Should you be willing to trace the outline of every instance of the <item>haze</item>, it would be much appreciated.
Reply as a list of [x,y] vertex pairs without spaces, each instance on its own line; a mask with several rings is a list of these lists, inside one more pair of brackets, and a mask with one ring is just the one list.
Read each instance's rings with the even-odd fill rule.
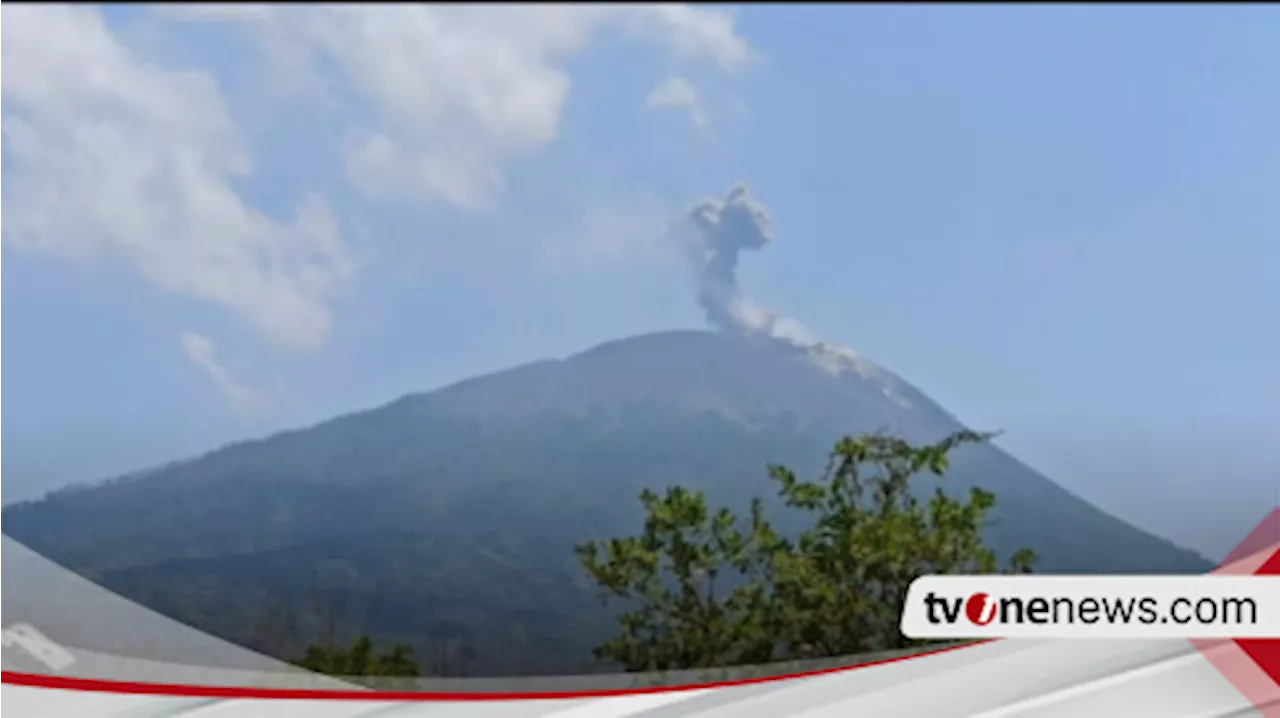
[[103,478],[493,370],[647,331],[704,325],[686,250],[668,230],[692,205],[744,181],[772,216],[772,243],[739,259],[737,281],[752,301],[901,375],[973,427],[1006,430],[1000,444],[1056,481],[1126,520],[1218,557],[1277,503],[1279,406],[1280,193],[1280,14],[1275,7],[570,7],[122,7],[13,5],[3,9],[3,298],[10,299],[10,405],[3,436],[6,503],[67,482]]

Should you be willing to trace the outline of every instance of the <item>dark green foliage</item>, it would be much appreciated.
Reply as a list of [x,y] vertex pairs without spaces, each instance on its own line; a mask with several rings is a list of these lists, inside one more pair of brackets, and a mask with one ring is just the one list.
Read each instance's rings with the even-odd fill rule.
[[337,676],[392,676],[413,677],[421,674],[418,664],[413,660],[413,647],[403,644],[394,646],[387,654],[375,655],[371,639],[362,635],[345,648],[317,643],[308,647],[305,657],[293,663],[298,666],[315,672]]
[[[583,566],[603,590],[606,599],[621,599],[636,607],[619,617],[619,635],[597,648],[597,655],[635,671],[686,669],[839,656],[909,647],[913,642],[900,634],[898,626],[906,590],[911,581],[924,574],[993,573],[999,569],[996,554],[983,543],[981,532],[996,497],[975,486],[964,500],[950,497],[938,487],[926,502],[912,492],[911,477],[926,471],[941,477],[949,465],[948,454],[959,445],[984,442],[990,435],[962,430],[933,445],[913,446],[901,439],[875,434],[840,440],[832,453],[825,473],[817,482],[802,481],[787,467],[771,466],[769,473],[785,506],[808,515],[809,527],[788,539],[766,519],[763,501],[755,499],[745,520],[727,508],[711,513],[704,494],[676,486],[659,495],[647,490],[639,495],[646,515],[641,536],[584,543],[577,549]],[[1011,555],[1006,571],[1029,572],[1036,557],[1024,548]]]

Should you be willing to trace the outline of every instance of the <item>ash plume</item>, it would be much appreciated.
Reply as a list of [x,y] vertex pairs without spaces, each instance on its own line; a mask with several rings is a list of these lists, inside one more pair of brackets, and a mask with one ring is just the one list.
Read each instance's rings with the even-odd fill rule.
[[736,275],[741,252],[764,249],[772,240],[772,223],[767,208],[752,197],[746,186],[739,183],[733,187],[725,198],[704,200],[695,205],[676,222],[696,277],[697,299],[709,324],[721,331],[772,341],[798,352],[834,374],[849,372],[877,381],[886,395],[907,406],[900,390],[901,384],[892,375],[863,358],[857,353],[836,343],[819,340],[799,323],[756,304],[741,289]]
[[745,185],[736,185],[724,200],[706,200],[695,205],[684,218],[690,230],[691,259],[698,277],[698,301],[711,325],[723,331],[746,333],[770,333],[776,318],[773,314],[754,305],[741,291],[736,276],[739,252],[763,249],[772,239],[771,221],[766,208],[751,198]]

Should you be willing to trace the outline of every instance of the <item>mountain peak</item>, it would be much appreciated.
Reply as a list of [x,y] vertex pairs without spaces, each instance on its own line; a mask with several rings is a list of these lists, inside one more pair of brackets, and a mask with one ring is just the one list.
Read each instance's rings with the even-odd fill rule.
[[[845,349],[729,333],[669,330],[611,341],[565,358],[526,364],[302,429],[232,446],[137,477],[5,508],[6,534],[76,571],[90,572],[112,590],[231,640],[266,650],[250,619],[277,605],[293,611],[320,575],[353,600],[354,617],[372,634],[426,648],[443,639],[464,640],[488,673],[577,671],[609,624],[573,559],[573,547],[586,538],[626,535],[637,527],[637,493],[676,484],[707,493],[709,502],[741,509],[746,498],[774,494],[764,475],[768,464],[784,464],[804,474],[821,470],[832,443],[841,436],[885,429],[913,442],[933,441],[961,425],[909,385]],[[1207,570],[1206,561],[1099,511],[989,444],[958,450],[945,482],[948,491],[991,490],[999,500],[985,538],[1001,556],[1026,546],[1041,554],[1043,571],[1168,573]]]
[[[760,335],[699,330],[668,330],[611,340],[561,359],[536,362],[454,384],[413,399],[435,409],[479,419],[614,413],[640,407],[660,406],[667,410],[694,412],[713,411],[732,418],[757,422],[802,420],[834,432],[860,428],[867,415],[884,420],[870,429],[925,423],[932,433],[955,424],[954,419],[900,379],[848,349],[829,343],[806,346]],[[908,421],[904,413],[920,414]]]

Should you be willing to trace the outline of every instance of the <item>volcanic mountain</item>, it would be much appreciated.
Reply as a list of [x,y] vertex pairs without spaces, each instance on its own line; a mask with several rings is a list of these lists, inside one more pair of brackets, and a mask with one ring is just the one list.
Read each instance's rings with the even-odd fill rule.
[[[327,627],[413,644],[428,669],[475,674],[549,673],[590,669],[592,648],[612,625],[577,565],[572,546],[584,540],[634,534],[641,526],[637,492],[678,484],[705,490],[712,502],[741,508],[751,496],[773,496],[765,466],[780,462],[804,474],[818,471],[837,437],[881,429],[915,440],[937,439],[963,424],[902,380],[845,350],[818,344],[801,349],[783,342],[721,332],[671,331],[609,342],[568,358],[531,363],[302,429],[230,446],[144,474],[66,490],[4,510],[4,532],[37,551],[127,597],[214,634],[270,653],[295,655]],[[1123,522],[1064,490],[992,444],[959,451],[943,485],[951,492],[978,485],[996,493],[998,503],[986,539],[1002,554],[1026,545],[1041,555],[1040,572],[1182,573],[1208,570],[1207,560]]]

